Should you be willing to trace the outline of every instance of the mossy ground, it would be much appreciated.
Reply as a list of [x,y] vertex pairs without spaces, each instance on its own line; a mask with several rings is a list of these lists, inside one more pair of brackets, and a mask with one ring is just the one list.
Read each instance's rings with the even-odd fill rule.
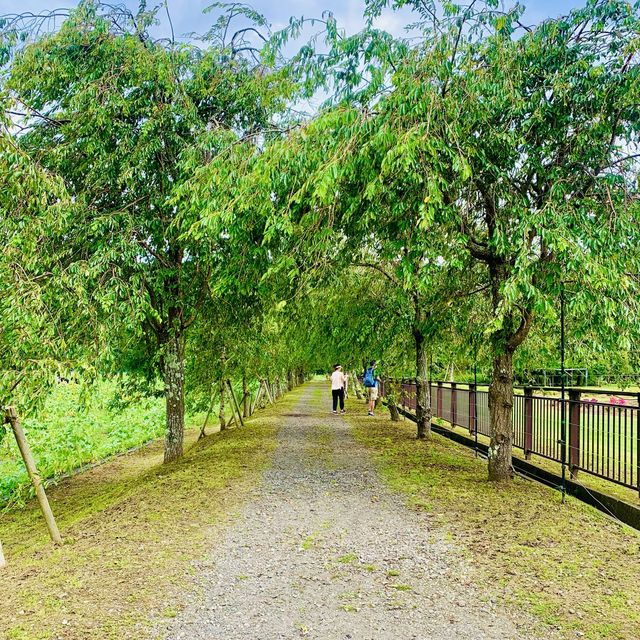
[[184,459],[176,464],[162,465],[162,442],[157,442],[133,454],[119,458],[63,482],[47,491],[65,542],[59,549],[51,546],[37,505],[30,502],[26,508],[2,513],[0,533],[9,566],[0,573],[0,598],[4,615],[0,616],[0,637],[10,640],[39,640],[63,638],[67,640],[104,640],[148,637],[156,620],[177,615],[180,607],[179,591],[189,580],[194,560],[205,558],[225,518],[237,511],[249,490],[257,484],[274,448],[279,413],[297,401],[295,392],[282,399],[276,406],[258,413],[244,428],[232,429],[195,442],[196,431],[189,431]]
[[517,478],[507,485],[495,485],[487,481],[486,463],[464,447],[434,434],[425,442],[415,441],[415,424],[408,421],[392,423],[385,408],[379,408],[376,418],[367,417],[353,400],[350,405],[359,409],[348,414],[355,436],[371,450],[383,476],[393,489],[406,494],[409,505],[430,513],[436,526],[444,526],[458,542],[476,568],[478,581],[487,595],[525,609],[544,623],[557,628],[563,637],[596,640],[637,640],[640,636],[640,535],[632,529],[613,521],[597,511],[571,498],[562,506],[559,493],[533,482]]

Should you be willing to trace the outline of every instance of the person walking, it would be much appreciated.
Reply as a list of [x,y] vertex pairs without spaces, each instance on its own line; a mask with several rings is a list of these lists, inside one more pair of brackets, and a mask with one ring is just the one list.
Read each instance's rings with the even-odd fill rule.
[[376,361],[372,360],[369,367],[366,367],[363,378],[363,383],[367,393],[368,409],[368,416],[374,416],[374,412],[376,401],[378,397],[378,392],[380,379],[376,374],[375,369]]
[[340,364],[335,364],[334,371],[331,376],[332,406],[332,411],[335,415],[337,413],[338,401],[340,406],[340,411],[343,415],[345,413],[344,404],[344,399],[345,395],[344,391],[346,379]]

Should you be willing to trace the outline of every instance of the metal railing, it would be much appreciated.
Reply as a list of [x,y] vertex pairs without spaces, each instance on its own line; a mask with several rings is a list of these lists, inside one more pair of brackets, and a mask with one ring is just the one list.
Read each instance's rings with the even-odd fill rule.
[[[567,442],[566,462],[573,478],[582,471],[632,489],[640,490],[640,393],[569,388],[564,402],[558,395],[558,387],[536,389],[519,387],[515,389],[513,408],[513,424],[514,446],[524,452],[527,459],[534,455],[562,463],[561,430],[563,411],[566,426]],[[471,435],[479,434],[490,438],[488,391],[479,389],[473,384],[460,384],[448,382],[432,382],[431,387],[431,403],[432,415],[440,418],[455,426],[467,429]],[[388,395],[392,387],[397,404],[405,409],[416,410],[416,386],[414,380],[386,380],[381,383],[380,396]],[[557,395],[544,395],[540,392],[553,393]]]

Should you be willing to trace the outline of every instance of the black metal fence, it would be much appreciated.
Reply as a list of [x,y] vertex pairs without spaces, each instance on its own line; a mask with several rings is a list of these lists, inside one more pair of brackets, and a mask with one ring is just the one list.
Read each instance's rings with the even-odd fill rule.
[[[594,390],[572,388],[567,390],[567,398],[563,401],[559,396],[559,388],[548,387],[543,389],[517,388],[514,397],[513,412],[514,446],[524,451],[527,460],[532,454],[562,463],[561,434],[563,412],[566,426],[567,448],[566,460],[573,478],[581,471],[633,489],[640,490],[640,394],[631,392]],[[431,386],[431,404],[432,414],[454,425],[468,430],[471,435],[476,433],[490,437],[488,391],[479,389],[473,384],[434,382]],[[380,392],[382,396],[393,390],[398,405],[414,411],[416,406],[416,387],[414,381],[387,381],[382,382]]]

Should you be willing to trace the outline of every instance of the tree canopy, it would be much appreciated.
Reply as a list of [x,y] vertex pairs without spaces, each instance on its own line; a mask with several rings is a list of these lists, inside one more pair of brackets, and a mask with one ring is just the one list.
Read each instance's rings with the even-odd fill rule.
[[[338,360],[357,370],[371,357],[384,361],[387,375],[409,375],[417,380],[417,438],[426,438],[431,425],[430,362],[442,365],[481,363],[490,380],[491,443],[488,475],[502,481],[511,473],[513,369],[534,369],[556,357],[547,329],[556,322],[560,295],[566,298],[576,359],[600,363],[609,349],[623,368],[637,367],[639,257],[638,148],[640,129],[639,2],[592,0],[563,17],[526,26],[520,5],[504,8],[496,1],[450,2],[366,0],[364,30],[346,35],[329,13],[315,22],[323,30],[288,58],[283,53],[304,36],[309,20],[293,18],[285,29],[271,34],[267,19],[246,5],[217,3],[210,8],[211,29],[187,42],[152,37],[161,14],[144,6],[135,14],[94,0],[84,0],[50,29],[16,16],[2,21],[2,102],[4,110],[0,171],[8,184],[0,200],[3,241],[2,366],[6,395],[15,377],[29,376],[27,364],[49,358],[78,367],[90,360],[100,371],[125,371],[163,382],[167,415],[166,462],[182,455],[185,401],[206,406],[216,379],[291,378],[295,372],[325,369]],[[375,27],[382,10],[411,9],[406,37],[394,36]],[[300,99],[321,95],[325,106],[307,118],[296,109]]]

